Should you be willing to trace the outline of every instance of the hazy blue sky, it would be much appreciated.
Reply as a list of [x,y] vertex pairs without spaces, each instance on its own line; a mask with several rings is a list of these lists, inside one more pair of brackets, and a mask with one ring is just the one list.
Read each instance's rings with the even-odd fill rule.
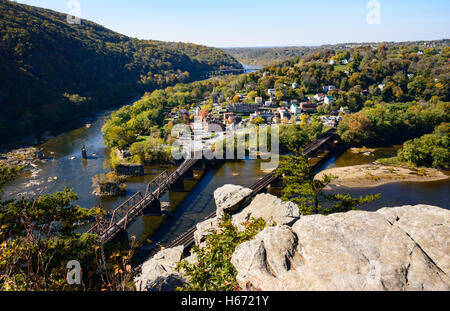
[[[370,10],[366,7],[369,0],[279,0],[275,1],[259,0],[104,0],[78,0],[81,5],[81,17],[95,22],[126,35],[143,39],[191,42],[219,47],[246,46],[269,46],[314,45],[350,42],[427,40],[450,38],[450,0],[378,0],[381,6],[381,24],[367,24],[367,15]],[[19,0],[18,2],[48,8],[62,12],[69,12],[67,5],[70,0]]]

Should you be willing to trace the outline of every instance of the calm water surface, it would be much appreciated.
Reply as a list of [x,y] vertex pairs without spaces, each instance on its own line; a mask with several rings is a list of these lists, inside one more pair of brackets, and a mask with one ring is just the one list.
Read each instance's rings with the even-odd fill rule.
[[[345,193],[349,193],[355,197],[364,196],[368,194],[381,194],[381,198],[374,202],[364,205],[362,209],[372,211],[378,210],[383,207],[392,207],[406,205],[412,205],[423,204],[432,205],[447,209],[450,209],[450,201],[449,197],[450,189],[450,179],[445,180],[421,183],[415,182],[404,182],[392,183],[370,188],[357,188],[333,187],[333,190]],[[378,159],[395,156],[400,146],[376,148],[375,153],[371,156],[366,156],[359,154],[354,154],[349,150],[339,155],[334,156],[320,168],[320,170],[337,167],[341,167],[366,164],[371,163]]]
[[[138,191],[145,191],[146,184],[166,169],[173,170],[174,167],[155,166],[146,168],[146,176],[129,179],[127,183],[127,195],[123,197],[109,198],[102,198],[92,195],[92,177],[98,174],[107,172],[111,169],[106,164],[109,150],[102,145],[101,128],[109,111],[105,111],[88,127],[84,127],[58,135],[42,145],[45,155],[54,157],[36,168],[32,173],[26,172],[19,178],[3,187],[3,199],[15,198],[23,196],[30,197],[43,193],[51,193],[62,190],[66,187],[74,189],[79,195],[78,205],[89,208],[100,205],[108,210],[112,210]],[[213,193],[219,187],[225,184],[234,184],[249,186],[266,174],[260,168],[260,161],[242,160],[240,161],[229,161],[209,171],[196,171],[195,179],[185,181],[185,192],[169,193],[162,198],[161,202],[169,202],[174,217],[163,222],[163,217],[140,217],[128,231],[130,235],[135,235],[141,242],[149,238],[154,242],[167,242],[173,239],[214,211],[215,207]],[[382,193],[382,199],[365,206],[365,210],[374,210],[384,207],[412,204],[430,204],[449,209],[450,203],[448,198],[450,182],[447,180],[427,183],[393,183],[373,188],[351,189],[339,188],[339,192],[348,192],[354,196],[365,195],[371,193]],[[378,148],[373,156],[354,155],[349,151],[331,158],[320,169],[370,163],[378,158],[396,155],[398,146]],[[86,162],[81,160],[80,151],[85,144],[90,156]]]

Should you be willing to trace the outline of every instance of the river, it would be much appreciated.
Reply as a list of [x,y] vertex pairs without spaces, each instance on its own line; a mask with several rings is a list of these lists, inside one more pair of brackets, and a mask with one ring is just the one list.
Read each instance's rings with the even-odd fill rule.
[[[450,190],[450,179],[445,180],[435,181],[421,183],[417,182],[402,182],[392,183],[370,188],[358,188],[332,187],[334,192],[338,191],[341,193],[348,193],[355,197],[364,196],[368,194],[381,194],[381,198],[362,207],[361,210],[374,211],[384,207],[392,207],[406,205],[412,205],[423,204],[432,205],[447,209],[450,209],[450,200],[449,196]],[[329,168],[368,164],[373,162],[380,158],[383,158],[395,156],[400,146],[392,146],[377,148],[374,154],[370,156],[366,156],[361,154],[355,154],[348,150],[341,154],[334,155],[317,170],[324,170]]]
[[[101,128],[111,111],[102,112],[90,125],[66,132],[50,139],[41,145],[45,155],[53,157],[31,171],[25,172],[17,179],[3,186],[2,200],[21,197],[32,197],[42,193],[52,193],[70,187],[80,196],[76,204],[83,207],[92,208],[100,205],[109,211],[123,203],[126,199],[139,191],[145,191],[146,184],[168,167],[158,166],[146,167],[146,176],[128,179],[126,197],[102,198],[92,195],[92,179],[95,175],[108,172],[110,169],[107,164],[109,150],[103,146]],[[185,183],[187,192],[172,193],[166,194],[161,201],[169,203],[174,216],[161,226],[162,217],[140,217],[129,230],[129,235],[135,235],[140,242],[150,238],[155,242],[168,242],[184,232],[213,211],[215,207],[213,197],[214,190],[225,184],[234,184],[250,186],[265,174],[259,167],[260,161],[244,160],[240,161],[229,161],[210,171],[196,172],[196,178]],[[423,183],[395,183],[368,189],[351,189],[339,188],[339,192],[347,192],[355,196],[371,193],[382,193],[382,199],[364,206],[365,210],[375,210],[382,207],[424,203],[446,208],[450,207],[448,195],[450,182],[446,181]],[[334,156],[319,169],[371,163],[377,158],[394,155],[399,148],[395,147],[378,148],[373,157],[355,155],[348,151],[343,154]],[[90,158],[82,162],[80,150],[85,144]],[[258,70],[247,66],[247,71]]]

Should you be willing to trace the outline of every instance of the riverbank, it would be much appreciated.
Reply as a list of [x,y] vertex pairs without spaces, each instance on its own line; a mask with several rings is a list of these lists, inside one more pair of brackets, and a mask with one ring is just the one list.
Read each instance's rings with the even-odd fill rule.
[[427,182],[445,180],[450,177],[443,172],[435,169],[427,168],[418,168],[420,169],[375,164],[366,164],[360,165],[326,169],[318,174],[315,178],[321,178],[324,174],[339,177],[332,181],[331,185],[350,188],[366,188],[375,187],[391,183],[402,182]]

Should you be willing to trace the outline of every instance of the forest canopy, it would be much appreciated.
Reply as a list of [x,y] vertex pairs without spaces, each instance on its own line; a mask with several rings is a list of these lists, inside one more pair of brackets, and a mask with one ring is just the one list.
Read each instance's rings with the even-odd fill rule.
[[8,1],[0,0],[0,139],[2,143],[14,140],[19,136],[29,135],[40,131],[58,128],[91,112],[116,105],[144,92],[179,82],[187,82],[205,75],[209,72],[224,69],[238,69],[243,68],[235,59],[222,50],[194,44],[174,43],[134,39],[114,32],[92,22],[82,20],[80,25],[69,25],[65,14]]

